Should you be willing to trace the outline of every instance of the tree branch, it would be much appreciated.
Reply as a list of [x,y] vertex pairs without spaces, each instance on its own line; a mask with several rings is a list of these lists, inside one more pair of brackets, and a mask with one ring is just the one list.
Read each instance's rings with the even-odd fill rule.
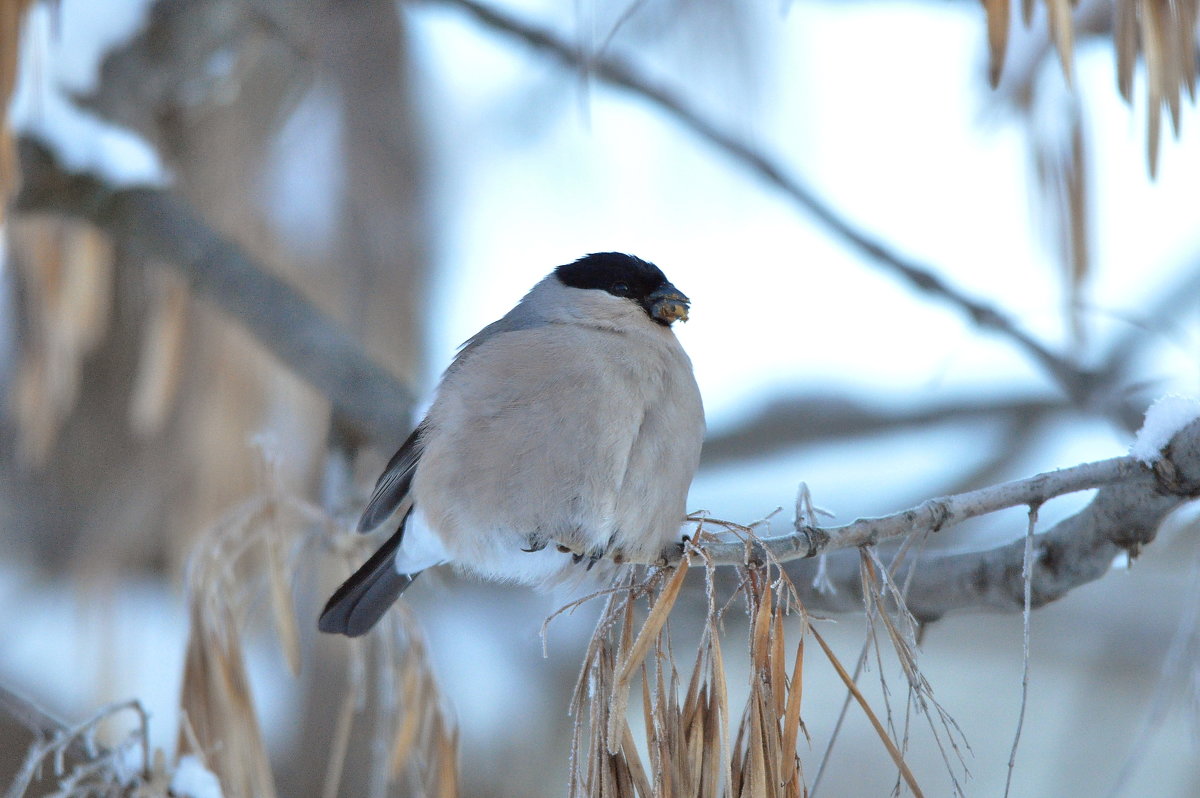
[[801,526],[792,534],[742,541],[707,543],[703,547],[714,563],[719,565],[771,561],[786,562],[797,559],[810,558],[835,550],[871,545],[918,532],[936,532],[969,519],[1016,506],[1038,506],[1057,496],[1121,482],[1135,483],[1144,488],[1153,487],[1154,481],[1149,471],[1129,455],[1037,475],[1033,477],[950,496],[930,499],[913,508],[878,518],[863,518],[839,527],[829,528]]
[[173,266],[195,290],[245,326],[266,348],[331,401],[335,420],[349,425],[359,435],[386,444],[398,444],[411,425],[410,411],[414,404],[413,394],[388,372],[370,360],[355,339],[293,288],[252,261],[238,246],[215,233],[185,202],[165,190],[139,188],[117,190],[95,175],[67,172],[49,149],[32,138],[22,138],[19,146],[23,184],[15,206],[25,212],[48,211],[81,218],[106,231],[117,243],[153,263]]
[[[1154,539],[1165,516],[1200,494],[1200,422],[1193,422],[1176,434],[1161,460],[1152,469],[1124,456],[944,499],[933,500],[911,510],[881,519],[867,519],[833,530],[816,530],[828,535],[828,542],[814,547],[817,552],[827,552],[838,546],[867,544],[875,534],[929,534],[949,523],[942,509],[949,507],[957,520],[977,514],[976,509],[1026,505],[1036,506],[1054,496],[1099,485],[1100,489],[1089,505],[1034,538],[1033,607],[1040,607],[1065,595],[1071,590],[1105,575],[1121,552],[1134,556]],[[1017,612],[1023,608],[1024,537],[990,549],[966,553],[927,555],[918,560],[905,600],[908,610],[920,621],[932,621],[951,611],[970,608]],[[862,609],[862,580],[858,552],[838,552],[828,557],[823,578],[830,589],[821,590],[813,586],[817,563],[802,559],[804,550],[783,566],[811,612],[850,612]],[[745,561],[747,546],[738,544],[724,548],[704,547],[717,559],[736,552]],[[809,542],[798,534],[792,549],[799,551]],[[899,529],[910,513],[914,520],[907,530]]]
[[797,177],[788,173],[780,161],[760,152],[697,112],[673,91],[655,84],[624,62],[610,56],[589,54],[547,29],[472,0],[430,0],[461,9],[485,27],[511,35],[567,67],[583,71],[647,101],[793,201],[847,246],[906,280],[912,287],[945,300],[971,318],[974,323],[1008,338],[1033,359],[1056,381],[1075,404],[1085,405],[1103,383],[1100,376],[1055,353],[1024,330],[1006,313],[971,297],[942,279],[928,266],[902,256],[882,240],[832,208]]
[[[864,518],[834,529],[800,525],[794,534],[743,541],[705,543],[704,549],[715,564],[738,564],[771,560],[781,562],[814,557],[833,550],[871,545],[919,532],[934,532],[975,517],[1018,506],[1039,507],[1051,498],[1088,489],[1110,487],[1108,494],[1102,490],[1089,506],[1103,508],[1107,516],[1117,512],[1124,528],[1139,530],[1111,540],[1122,548],[1133,549],[1153,539],[1139,536],[1150,519],[1154,519],[1154,529],[1165,514],[1186,500],[1200,495],[1200,422],[1193,422],[1177,433],[1153,469],[1128,455],[1044,473],[1025,479],[945,497],[930,499],[913,508],[878,518]],[[1121,502],[1112,501],[1114,491],[1121,497]]]

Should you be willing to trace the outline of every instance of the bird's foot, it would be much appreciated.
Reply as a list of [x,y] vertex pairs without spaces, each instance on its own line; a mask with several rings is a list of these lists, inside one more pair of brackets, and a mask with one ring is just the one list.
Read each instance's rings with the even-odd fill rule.
[[556,544],[557,551],[571,555],[572,563],[577,564],[586,561],[586,569],[590,571],[598,562],[607,556],[615,559],[619,562],[619,552],[615,557],[612,553],[612,539],[606,545],[593,547],[586,549],[577,548],[560,543]]
[[668,544],[661,552],[655,564],[660,567],[664,567],[674,563],[678,563],[687,549],[687,545],[689,540],[689,536],[684,536],[681,541]]
[[527,547],[522,547],[521,551],[528,553],[532,553],[544,550],[548,546],[548,541],[538,536],[530,535],[526,540]]
[[604,558],[609,548],[607,547],[599,547],[592,549],[588,556],[588,561],[586,566],[586,570],[589,571],[595,566],[597,562]]

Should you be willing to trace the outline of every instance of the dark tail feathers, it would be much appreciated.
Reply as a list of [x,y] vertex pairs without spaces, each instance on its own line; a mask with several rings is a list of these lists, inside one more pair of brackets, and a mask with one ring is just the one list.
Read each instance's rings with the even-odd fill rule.
[[402,538],[405,526],[402,522],[399,528],[372,557],[338,588],[327,603],[319,618],[318,627],[321,632],[342,634],[352,637],[363,635],[373,627],[404,590],[411,584],[416,575],[399,574],[395,569],[394,556]]

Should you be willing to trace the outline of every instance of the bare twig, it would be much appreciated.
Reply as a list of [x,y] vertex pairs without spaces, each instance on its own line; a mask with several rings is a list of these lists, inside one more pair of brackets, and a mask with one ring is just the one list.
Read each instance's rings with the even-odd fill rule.
[[[104,794],[93,785],[83,785],[82,782],[98,779],[106,786],[113,784],[119,775],[112,759],[119,752],[97,746],[91,736],[96,726],[117,713],[128,710],[135,712],[139,720],[138,728],[130,738],[141,748],[141,779],[150,779],[150,757],[148,723],[148,715],[138,700],[128,700],[107,705],[95,713],[92,717],[73,727],[61,727],[53,720],[54,734],[34,740],[21,767],[5,792],[5,798],[22,798],[36,777],[39,767],[52,760],[55,775],[65,778],[66,785],[63,792],[74,794]],[[63,759],[69,752],[82,760],[69,771]],[[18,698],[17,706],[30,707],[30,703]],[[7,692],[4,705],[11,707],[7,701],[15,695]]]
[[[1071,590],[1103,576],[1120,553],[1135,555],[1153,539],[1164,517],[1200,491],[1200,424],[1194,422],[1178,433],[1153,471],[1137,466],[1128,478],[1103,486],[1086,507],[1033,538],[1034,554],[1031,603],[1034,609],[1062,597]],[[929,622],[957,609],[978,608],[1010,612],[1022,610],[1024,602],[1024,583],[1021,577],[1025,542],[1023,538],[984,551],[926,556],[913,575],[905,602],[918,621]],[[816,612],[861,611],[861,596],[858,557],[833,555],[828,558],[825,572],[834,591],[806,590],[803,599],[808,610]],[[792,561],[787,568],[797,586],[807,585],[816,564]]]
[[1039,508],[1035,505],[1030,507],[1028,515],[1028,525],[1024,548],[1022,570],[1023,592],[1023,650],[1020,706],[1016,728],[1008,762],[1004,798],[1010,794],[1018,747],[1021,737],[1028,701],[1028,690],[1029,686],[1032,595],[1033,543]]
[[908,786],[918,798],[923,794],[902,755],[880,722],[851,676],[836,658],[831,649],[816,629],[810,623],[806,629],[817,641],[847,688],[861,707],[885,746]]
[[1139,482],[1148,490],[1153,490],[1154,480],[1151,472],[1129,455],[1076,466],[1004,484],[926,501],[916,507],[883,517],[861,519],[837,528],[803,527],[793,534],[755,540],[750,543],[751,552],[743,541],[711,543],[704,548],[717,564],[744,563],[747,557],[760,559],[768,556],[781,562],[812,557],[834,550],[874,544],[918,531],[937,531],[968,519],[1012,507],[1041,503],[1056,496],[1122,482]]
[[[832,551],[832,545],[857,546],[889,538],[908,540],[912,534],[926,535],[955,521],[1004,507],[1039,505],[1064,492],[1100,487],[1088,506],[1033,538],[1034,554],[1031,606],[1036,609],[1107,573],[1119,554],[1137,555],[1143,546],[1153,541],[1164,518],[1185,502],[1200,495],[1200,422],[1194,422],[1177,432],[1152,470],[1124,456],[956,496],[927,502],[911,510],[878,519],[864,519],[833,530],[804,527],[796,535],[747,541],[717,532],[723,525],[709,518],[702,521],[704,536],[699,543],[714,565],[763,559],[783,562],[808,611],[822,613],[862,612],[863,593],[858,552]],[[905,604],[918,622],[931,622],[952,611],[970,608],[1008,612],[1021,611],[1025,600],[1022,576],[1024,537],[992,548],[953,554],[922,554],[906,578]],[[813,579],[818,570],[823,575],[819,586]],[[729,534],[737,532],[737,525],[728,525]],[[821,556],[805,559],[810,551]]]
[[1097,389],[1097,375],[1051,350],[1019,326],[1009,315],[972,297],[939,277],[931,267],[900,255],[887,244],[828,205],[799,178],[789,173],[780,162],[736,137],[694,109],[674,91],[653,82],[623,61],[603,54],[584,56],[579,47],[548,29],[472,0],[433,0],[461,9],[487,28],[509,34],[573,70],[582,70],[607,83],[644,99],[792,200],[839,240],[877,264],[905,279],[912,287],[946,301],[970,317],[974,323],[1008,338],[1042,367],[1074,402],[1084,405]]

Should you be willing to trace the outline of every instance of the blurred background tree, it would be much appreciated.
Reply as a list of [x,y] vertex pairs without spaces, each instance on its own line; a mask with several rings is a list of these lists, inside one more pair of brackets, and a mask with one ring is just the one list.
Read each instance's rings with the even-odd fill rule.
[[[1185,130],[1196,73],[1196,3],[1153,0],[917,3],[523,3],[236,0],[113,0],[104,3],[0,1],[0,88],[10,95],[0,173],[10,197],[0,298],[0,374],[7,402],[0,431],[1,681],[62,716],[79,720],[107,701],[136,696],[151,710],[154,742],[171,750],[221,737],[219,720],[196,718],[218,670],[197,660],[202,599],[226,592],[245,645],[245,698],[263,730],[268,775],[216,760],[228,794],[330,795],[329,772],[341,773],[341,795],[405,793],[417,782],[381,780],[379,741],[397,736],[389,702],[366,701],[347,727],[346,683],[377,685],[415,672],[397,651],[420,634],[409,625],[353,654],[345,641],[314,639],[316,607],[355,554],[340,532],[458,342],[501,313],[553,266],[593,250],[626,249],[658,262],[696,302],[695,321],[682,331],[709,406],[710,436],[690,504],[747,523],[791,503],[801,479],[841,518],[893,511],[929,497],[1122,453],[1153,396],[1197,390],[1196,146]],[[1200,782],[1191,735],[1198,609],[1194,516],[1184,511],[1130,572],[1084,587],[1034,616],[1032,697],[1014,785],[1017,794],[1197,794]],[[594,613],[554,621],[545,660],[536,632],[562,599],[444,576],[406,595],[458,724],[463,795],[561,795],[567,781],[568,700]],[[922,666],[974,749],[967,794],[998,793],[1020,702],[1020,617],[952,614],[926,629]],[[821,786],[832,794],[885,794],[897,778],[867,724],[848,719]],[[803,711],[812,739],[800,752],[811,773],[828,748],[844,693],[835,675],[812,666]],[[958,528],[930,548],[986,548],[1024,535],[1023,513]],[[31,735],[0,715],[0,777],[18,770]],[[853,662],[863,633],[849,615],[828,637]],[[940,785],[940,754],[915,746],[909,762],[918,776]],[[423,733],[452,741],[436,701],[425,707]],[[224,572],[218,565],[242,532],[250,554]],[[1086,496],[1045,507],[1045,524],[1079,509]]]

